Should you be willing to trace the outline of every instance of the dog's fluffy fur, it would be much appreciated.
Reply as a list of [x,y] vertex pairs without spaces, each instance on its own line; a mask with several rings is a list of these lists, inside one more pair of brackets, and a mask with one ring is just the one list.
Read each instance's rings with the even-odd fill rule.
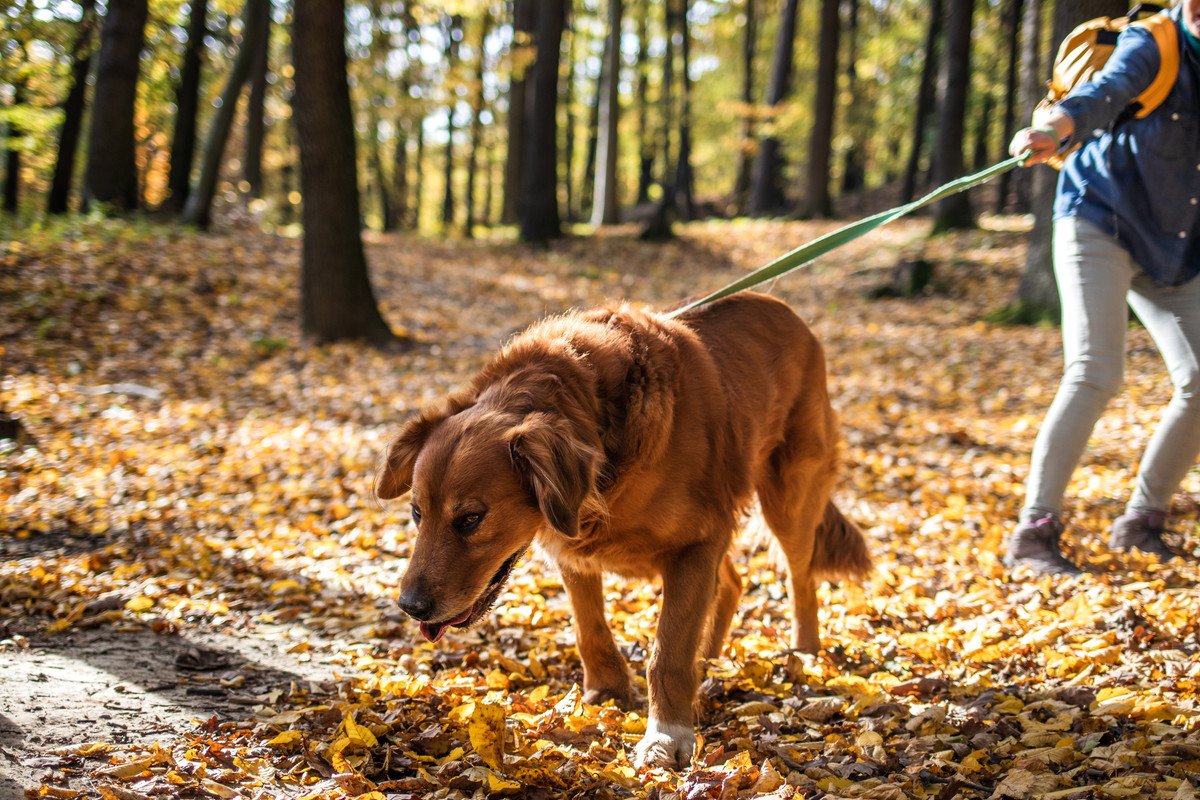
[[793,647],[812,653],[819,648],[816,585],[821,576],[865,574],[871,563],[862,535],[831,503],[837,447],[836,420],[827,395],[824,356],[813,334],[783,302],[746,292],[674,318],[624,307],[591,310],[546,320],[516,337],[466,387],[408,422],[391,445],[375,488],[382,499],[411,490],[418,532],[399,602],[434,640],[450,625],[468,626],[489,610],[516,559],[536,539],[557,562],[570,597],[588,700],[632,701],[629,672],[605,621],[601,573],[663,579],[662,611],[648,673],[650,725],[635,754],[639,764],[674,765],[691,757],[699,657],[719,654],[743,588],[729,552],[740,514],[757,494],[765,518],[787,558],[793,611]]

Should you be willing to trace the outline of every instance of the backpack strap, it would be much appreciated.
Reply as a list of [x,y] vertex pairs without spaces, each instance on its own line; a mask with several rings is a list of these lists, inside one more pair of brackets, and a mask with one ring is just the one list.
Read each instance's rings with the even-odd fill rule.
[[1144,19],[1131,23],[1131,26],[1143,27],[1151,33],[1158,47],[1160,58],[1160,67],[1151,85],[1134,99],[1138,107],[1133,116],[1140,119],[1146,117],[1165,101],[1176,81],[1180,65],[1180,46],[1177,27],[1174,19],[1164,13],[1158,13]]

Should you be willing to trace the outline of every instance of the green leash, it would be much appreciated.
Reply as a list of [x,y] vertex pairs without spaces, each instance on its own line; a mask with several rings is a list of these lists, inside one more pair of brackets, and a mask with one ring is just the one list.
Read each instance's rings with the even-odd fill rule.
[[938,200],[980,184],[1021,164],[1030,155],[1028,151],[1020,155],[1010,158],[981,171],[947,183],[913,202],[879,213],[840,228],[795,249],[710,294],[686,304],[668,313],[670,319],[714,301],[753,287],[806,265],[821,256],[873,230]]

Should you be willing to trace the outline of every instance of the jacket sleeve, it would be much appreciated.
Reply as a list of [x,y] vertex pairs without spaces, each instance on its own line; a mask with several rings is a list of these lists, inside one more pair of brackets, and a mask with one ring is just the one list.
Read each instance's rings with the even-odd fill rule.
[[1078,86],[1055,107],[1070,116],[1074,125],[1074,132],[1066,145],[1084,143],[1110,127],[1117,118],[1140,93],[1150,86],[1160,69],[1161,56],[1152,34],[1144,28],[1132,26],[1120,33],[1115,49],[1103,68],[1094,75],[1091,81]]

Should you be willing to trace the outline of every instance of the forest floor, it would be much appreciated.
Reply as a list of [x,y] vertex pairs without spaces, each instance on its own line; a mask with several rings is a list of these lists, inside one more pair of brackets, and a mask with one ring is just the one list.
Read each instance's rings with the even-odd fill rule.
[[[1023,264],[1024,221],[993,217],[979,230],[926,241],[927,220],[901,221],[767,288],[791,303],[823,340],[845,444],[838,503],[866,532],[878,566],[864,584],[822,587],[823,654],[791,656],[784,580],[752,516],[738,554],[748,585],[725,656],[711,663],[703,686],[697,760],[683,772],[634,770],[628,756],[645,724],[644,711],[584,705],[567,601],[552,569],[536,555],[524,561],[485,623],[429,645],[393,606],[411,532],[406,505],[371,499],[372,474],[389,436],[408,413],[464,381],[514,331],[546,314],[616,298],[659,306],[716,286],[835,225],[744,221],[688,224],[670,244],[641,244],[627,227],[534,250],[508,240],[446,242],[371,235],[367,250],[385,316],[416,345],[388,355],[346,344],[315,349],[298,338],[298,241],[243,231],[208,236],[122,223],[79,223],[21,231],[0,246],[0,410],[21,420],[18,438],[0,441],[0,799],[31,797],[397,798],[435,796],[770,798],[1195,798],[1200,765],[1200,568],[1108,552],[1102,544],[1170,384],[1144,331],[1131,327],[1126,388],[1107,413],[1071,486],[1069,549],[1088,572],[1077,580],[1010,577],[997,560],[1001,538],[1018,511],[1031,444],[1062,367],[1055,329],[998,327],[983,320],[1010,299]],[[638,674],[643,672],[659,604],[655,586],[609,579],[611,626]],[[916,299],[865,300],[898,260],[922,253],[940,265],[933,289]],[[1176,545],[1195,554],[1200,473],[1191,473],[1177,502]]]

